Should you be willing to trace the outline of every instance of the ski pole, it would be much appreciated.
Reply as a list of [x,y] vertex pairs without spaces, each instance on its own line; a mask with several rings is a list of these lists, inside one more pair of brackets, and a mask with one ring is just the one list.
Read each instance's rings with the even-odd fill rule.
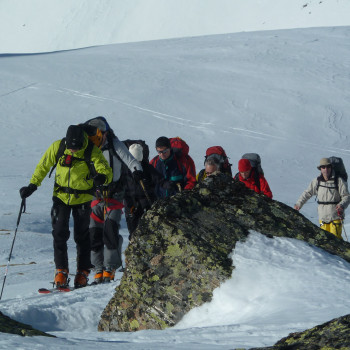
[[342,228],[343,230],[347,241],[349,242],[349,240],[346,233],[345,227],[342,219]]
[[[148,194],[143,181],[144,180],[140,179],[139,182],[143,190],[148,201],[150,206],[152,206],[152,202]],[[135,172],[137,170],[135,166],[134,168]]]
[[20,210],[18,215],[17,224],[15,231],[14,237],[12,243],[6,268],[4,278],[1,292],[0,296],[0,300],[1,300],[3,292],[6,279],[10,262],[14,245],[15,240],[18,228],[20,222],[21,214],[25,212],[26,208],[26,202],[25,198],[23,198],[21,203]]
[[344,224],[344,220],[341,216],[340,219],[342,225],[342,229],[345,235],[347,241],[349,242],[346,232]]
[[343,212],[338,209],[337,212],[337,213],[342,225],[342,230],[343,230],[347,241],[349,242],[346,232],[344,224],[344,217]]

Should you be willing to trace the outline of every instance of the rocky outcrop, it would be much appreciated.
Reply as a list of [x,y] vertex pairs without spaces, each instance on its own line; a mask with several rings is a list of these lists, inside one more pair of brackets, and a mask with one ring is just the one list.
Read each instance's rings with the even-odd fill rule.
[[229,256],[238,241],[244,241],[252,229],[270,237],[289,237],[305,241],[350,261],[350,244],[339,239],[316,226],[298,212],[284,204],[253,192],[240,183],[222,174],[209,178],[190,191],[185,191],[167,199],[157,201],[143,217],[133,239],[125,252],[127,267],[120,284],[116,289],[116,293],[103,311],[99,325],[99,331],[131,331],[145,329],[162,329],[174,325],[191,309],[211,300],[213,290],[231,276],[233,267]]
[[350,349],[350,315],[346,315],[332,320],[323,324],[303,332],[293,333],[277,342],[274,346],[270,347],[256,348],[250,350],[309,350],[322,349],[326,350],[331,349]]
[[0,332],[5,333],[15,334],[23,336],[42,336],[55,337],[38,330],[34,329],[29,325],[24,324],[14,320],[0,312]]

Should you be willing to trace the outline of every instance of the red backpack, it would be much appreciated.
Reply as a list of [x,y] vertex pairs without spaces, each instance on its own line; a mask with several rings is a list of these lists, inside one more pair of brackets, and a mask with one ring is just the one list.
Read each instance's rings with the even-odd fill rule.
[[226,154],[225,150],[220,146],[213,146],[211,147],[210,147],[206,150],[205,161],[209,158],[216,158],[220,163],[220,171],[224,173],[228,174],[232,176],[232,172],[231,168],[232,164],[229,163],[229,159]]
[[186,142],[179,137],[173,137],[175,138],[170,138],[170,141],[171,147],[174,153],[178,158],[182,158],[188,156],[189,152],[189,147]]

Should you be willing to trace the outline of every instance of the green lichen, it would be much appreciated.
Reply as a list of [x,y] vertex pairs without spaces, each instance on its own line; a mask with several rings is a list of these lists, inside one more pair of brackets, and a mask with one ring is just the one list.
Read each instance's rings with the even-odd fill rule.
[[178,257],[182,255],[183,253],[182,249],[180,248],[178,244],[176,244],[168,247],[166,252],[165,255],[169,257]]
[[199,190],[199,194],[202,196],[209,196],[211,194],[211,190],[210,192],[207,188],[202,188]]
[[140,327],[139,322],[135,319],[131,321],[130,324],[130,329],[135,330],[136,330]]
[[153,282],[155,282],[159,280],[160,279],[158,275],[155,275],[151,277],[153,278],[149,279]]
[[174,306],[169,302],[167,302],[166,305],[166,309],[169,315],[170,314],[171,314],[174,309]]

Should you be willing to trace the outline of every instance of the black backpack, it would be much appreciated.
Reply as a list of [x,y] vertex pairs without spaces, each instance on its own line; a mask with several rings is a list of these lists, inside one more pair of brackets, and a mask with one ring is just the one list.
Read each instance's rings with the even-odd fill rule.
[[[94,148],[94,143],[89,140],[88,145],[85,150],[84,153],[84,159],[73,157],[73,160],[84,161],[85,161],[88,167],[90,172],[90,176],[92,177],[96,175],[96,171],[93,162],[91,161],[91,157],[93,146]],[[56,154],[56,162],[51,169],[49,174],[49,178],[50,178],[60,159],[64,154],[65,148],[66,150],[66,145],[65,138],[63,138],[60,143],[59,148]]]
[[[255,153],[245,153],[247,154],[243,154],[242,159],[247,159],[249,160],[253,170],[255,170],[254,173],[254,179],[255,183],[259,190],[260,191],[261,190],[260,185],[260,181],[259,176],[260,174],[264,175],[263,168],[262,170],[261,163],[261,158],[259,154]],[[239,177],[239,173],[237,173],[234,178],[234,179],[238,181]]]

